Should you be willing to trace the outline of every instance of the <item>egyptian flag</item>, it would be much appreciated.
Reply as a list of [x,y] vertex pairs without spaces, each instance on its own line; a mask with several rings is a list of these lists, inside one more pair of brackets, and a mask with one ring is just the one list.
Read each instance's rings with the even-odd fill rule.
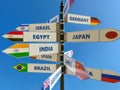
[[96,25],[100,24],[101,23],[100,20],[96,19],[98,18],[92,17],[91,18],[91,25],[95,26]]
[[12,41],[23,41],[23,31],[13,31],[8,33],[4,35],[3,36],[3,37],[8,39]]

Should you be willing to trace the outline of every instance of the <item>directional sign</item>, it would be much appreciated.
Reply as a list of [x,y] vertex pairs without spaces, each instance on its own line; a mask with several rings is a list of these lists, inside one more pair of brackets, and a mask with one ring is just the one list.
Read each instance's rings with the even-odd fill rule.
[[66,0],[66,2],[64,8],[64,13],[63,11],[64,15],[63,17],[65,18],[71,7],[74,2],[74,0]]
[[49,23],[55,23],[59,22],[59,15],[54,16],[56,17],[51,18],[48,22]]
[[105,41],[109,42],[107,41],[112,41],[116,40],[120,38],[120,34],[119,31],[116,30],[111,28],[107,28],[109,29],[94,30],[84,31],[73,32],[69,32],[65,34],[65,41],[68,42],[107,42]]
[[57,40],[58,34],[56,32],[46,31],[33,32],[29,32],[17,31],[13,31],[11,32],[10,32],[4,35],[3,37],[8,39],[12,41],[23,42],[56,42],[60,40]]
[[69,57],[72,57],[74,53],[73,50],[69,50],[69,51],[64,52],[64,56],[65,55]]
[[[30,57],[34,59],[37,60],[41,60],[54,61],[60,62],[60,54],[56,53],[57,54],[44,54],[33,56]],[[73,55],[73,51],[71,50],[64,53],[64,54],[69,57],[72,57]]]
[[52,90],[52,89],[55,85],[61,76],[62,75],[61,71],[61,67],[59,67],[47,80],[46,79],[42,87],[42,90]]
[[97,18],[89,16],[78,15],[74,14],[67,14],[66,19],[65,21],[69,23],[83,24],[94,25],[98,25],[100,22],[101,21],[97,19]]
[[41,60],[54,61],[58,61],[59,63],[60,59],[60,54],[40,54],[42,55],[32,56],[30,57],[36,60]]
[[21,57],[32,56],[36,55],[47,54],[52,53],[50,54],[55,53],[59,53],[59,47],[60,49],[59,44],[55,44],[43,43],[45,44],[41,43],[39,44],[15,44],[12,46],[4,50],[3,52],[12,56],[17,57]]
[[116,72],[105,70],[101,70],[93,68],[87,68],[87,70],[89,74],[91,79],[99,80],[102,81],[106,82],[115,83],[120,82],[120,74],[117,74]]
[[85,68],[81,62],[76,61],[76,60],[66,56],[65,54],[64,56],[64,63],[66,67],[66,73],[71,75],[76,76],[80,79],[83,80],[89,78],[89,76],[86,70],[85,69]]
[[20,64],[22,63],[15,65],[13,68],[20,72],[29,72],[42,73],[51,73],[55,72],[55,71],[59,66],[60,65],[50,64]]
[[36,24],[23,24],[17,27],[16,30],[21,31],[55,31],[59,30],[59,23],[40,23]]

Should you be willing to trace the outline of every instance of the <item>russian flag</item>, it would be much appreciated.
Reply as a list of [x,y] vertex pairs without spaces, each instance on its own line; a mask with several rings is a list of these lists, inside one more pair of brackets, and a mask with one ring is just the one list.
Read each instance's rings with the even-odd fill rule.
[[113,83],[120,82],[120,76],[112,75],[106,74],[102,74],[102,81],[109,82]]

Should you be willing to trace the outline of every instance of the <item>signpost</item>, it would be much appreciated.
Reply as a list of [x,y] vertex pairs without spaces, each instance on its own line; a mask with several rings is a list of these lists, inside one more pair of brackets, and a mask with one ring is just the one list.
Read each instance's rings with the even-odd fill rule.
[[26,64],[20,64],[22,63],[15,65],[14,68],[15,69],[20,72],[28,72],[41,73],[52,73],[56,71],[56,70],[59,66],[60,65],[52,64],[28,64],[30,63]]
[[64,63],[66,67],[66,72],[65,70],[66,73],[71,75],[76,76],[80,79],[83,80],[89,78],[89,76],[85,68],[81,62],[76,61],[76,60],[65,55],[64,56]]
[[62,75],[61,70],[61,65],[47,80],[45,80],[44,84],[43,82],[42,90],[52,90],[52,89],[57,82],[61,76]]
[[[49,61],[60,62],[60,54],[58,53],[54,53],[56,54],[44,54],[33,56],[30,57],[34,59],[37,60],[44,60]],[[73,51],[71,50],[66,52],[63,54],[69,57],[72,57],[73,55]]]
[[107,42],[116,40],[120,38],[120,33],[119,35],[120,32],[112,28],[108,28],[108,29],[95,30],[83,31],[73,32],[69,32],[65,34],[65,41],[68,42]]
[[63,1],[61,1],[60,10],[60,15],[59,13],[60,19],[59,23],[60,21],[60,42],[61,46],[60,53],[61,54],[60,57],[61,63],[60,64],[62,68],[61,72],[62,70],[61,74],[62,73],[60,80],[60,90],[64,90],[64,75],[65,71],[64,60],[64,15],[65,17],[64,12],[64,7],[65,9]]
[[49,61],[60,62],[60,54],[56,53],[54,54],[44,54],[33,56],[30,57],[34,59],[37,60],[44,60]]
[[74,0],[66,0],[66,1],[63,12],[63,20],[65,18],[71,7],[74,2]]
[[55,23],[59,22],[59,15],[54,16],[56,17],[51,18],[48,22],[49,23]]
[[73,54],[73,50],[64,53],[64,42],[105,42],[112,41],[116,40],[120,38],[120,32],[117,30],[112,28],[97,30],[80,31],[76,32],[70,32],[64,33],[64,22],[80,24],[97,25],[101,22],[101,21],[94,17],[89,16],[85,16],[73,14],[68,14],[69,11],[71,7],[74,2],[74,0],[67,0],[64,7],[64,5],[63,0],[61,0],[60,11],[59,15],[56,16],[49,20],[48,23],[28,24],[23,24],[17,27],[16,30],[6,34],[3,37],[8,39],[12,41],[23,42],[59,42],[59,44],[57,43],[34,43],[28,44],[24,43],[20,44],[15,44],[12,46],[4,50],[3,52],[10,55],[18,58],[22,57],[26,57],[30,56],[32,58],[40,60],[41,59],[51,61],[55,61],[60,62],[60,65],[50,64],[21,64],[21,63],[14,66],[14,69],[18,70],[20,72],[27,72],[46,73],[54,73],[44,82],[42,90],[48,90],[46,89],[52,90],[52,89],[60,77],[60,90],[64,90],[64,73],[76,76],[82,80],[86,79],[90,77],[92,79],[104,81],[113,83],[120,82],[120,75],[114,72],[105,70],[100,70],[91,68],[87,68],[87,72],[86,70],[82,63],[75,60],[71,58]]
[[58,42],[59,40],[58,41],[58,36],[57,32],[48,31],[44,31],[30,32],[17,31],[13,31],[8,33],[4,35],[3,36],[3,37],[8,39],[12,41],[23,42]]
[[97,69],[93,68],[87,68],[87,70],[89,74],[91,79],[99,80],[102,81],[111,83],[115,83],[120,82],[120,74],[117,73],[112,71],[104,70]]
[[53,44],[45,43],[47,44],[41,43],[39,44],[15,44],[12,46],[4,50],[3,52],[10,55],[18,58],[22,57],[31,56],[45,54],[59,53],[60,52],[60,48],[59,44]]
[[73,14],[67,14],[65,21],[69,23],[82,24],[95,25],[96,25],[100,24],[100,20],[94,17],[88,16],[79,15]]
[[23,24],[17,27],[16,30],[21,31],[55,31],[59,30],[59,23],[40,23],[36,24]]

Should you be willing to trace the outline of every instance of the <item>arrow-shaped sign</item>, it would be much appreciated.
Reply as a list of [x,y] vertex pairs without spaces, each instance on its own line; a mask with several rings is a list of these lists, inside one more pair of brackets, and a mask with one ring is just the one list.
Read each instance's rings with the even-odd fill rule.
[[76,61],[76,60],[65,55],[64,56],[64,63],[66,67],[66,73],[71,75],[76,76],[80,79],[83,80],[89,78],[89,76],[86,70],[85,69],[85,68],[81,62]]
[[8,39],[12,41],[23,42],[56,42],[60,40],[57,40],[58,36],[58,34],[56,32],[46,31],[33,32],[29,32],[17,31],[13,31],[8,33],[4,35],[3,36],[3,37]]
[[117,73],[112,71],[104,70],[97,69],[93,68],[87,68],[87,70],[89,74],[91,79],[99,80],[102,81],[106,82],[115,83],[120,82],[120,74]]
[[22,63],[15,65],[13,68],[18,71],[21,72],[30,72],[43,73],[51,73],[55,72],[55,71],[59,66],[60,65],[50,64],[20,64]]
[[107,42],[105,41],[109,42],[107,41],[112,41],[116,40],[120,38],[120,32],[118,30],[110,28],[106,29],[96,30],[83,31],[73,32],[69,32],[65,34],[65,41],[68,42]]
[[49,23],[55,23],[59,22],[59,15],[54,16],[56,17],[51,18],[48,22]]
[[74,2],[74,0],[66,0],[66,2],[64,8],[63,17],[65,18],[71,7]]
[[61,66],[47,79],[48,80],[44,80],[46,81],[44,82],[41,90],[52,90],[52,89],[55,85],[61,76],[62,75],[61,70]]
[[[30,57],[34,59],[37,60],[41,60],[54,61],[60,62],[60,54],[56,53],[57,54],[44,54],[33,56]],[[71,50],[64,53],[64,54],[69,57],[72,57],[73,55],[73,51]]]
[[55,61],[60,62],[60,54],[40,54],[42,55],[31,56],[32,59],[38,60],[42,60],[51,61]]
[[4,50],[3,52],[12,56],[17,57],[21,57],[32,56],[36,55],[47,54],[52,53],[50,54],[55,53],[59,53],[59,47],[60,49],[59,44],[55,44],[43,43],[45,44],[42,43],[40,44],[15,44],[12,46]]
[[16,30],[21,31],[55,31],[59,30],[59,23],[40,23],[36,24],[23,24],[17,27]]
[[97,18],[89,16],[78,15],[74,14],[67,14],[66,19],[65,21],[69,23],[83,24],[94,25],[98,25],[100,22],[101,21],[97,19]]

